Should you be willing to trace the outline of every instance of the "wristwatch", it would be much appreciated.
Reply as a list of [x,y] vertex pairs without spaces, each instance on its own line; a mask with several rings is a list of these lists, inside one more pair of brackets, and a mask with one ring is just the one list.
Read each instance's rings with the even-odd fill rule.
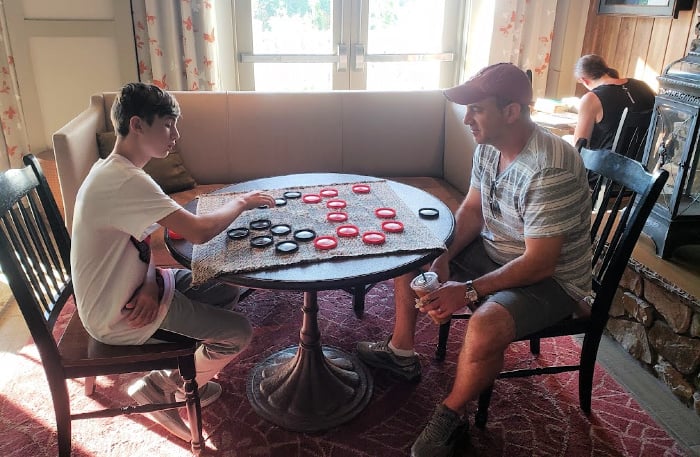
[[473,282],[474,281],[470,280],[465,282],[466,291],[465,292],[465,298],[467,301],[469,306],[473,305],[479,301],[479,297],[478,293],[473,286]]

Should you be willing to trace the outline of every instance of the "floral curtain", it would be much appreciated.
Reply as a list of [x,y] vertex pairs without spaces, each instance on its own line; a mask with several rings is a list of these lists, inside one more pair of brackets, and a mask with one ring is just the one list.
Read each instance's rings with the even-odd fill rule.
[[166,90],[182,90],[197,91],[220,90],[220,79],[216,62],[216,40],[214,0],[132,0],[132,11],[135,28],[135,37],[140,80],[144,82],[150,82]]
[[20,100],[16,75],[2,2],[0,2],[0,124],[3,128],[0,132],[0,171],[4,171],[10,168],[19,168],[23,167],[22,157],[30,152]]
[[490,47],[489,64],[501,62],[510,62],[524,69],[530,69],[533,74],[533,89],[535,98],[544,96],[549,68],[550,54],[554,28],[557,0],[497,0],[495,9],[494,26]]

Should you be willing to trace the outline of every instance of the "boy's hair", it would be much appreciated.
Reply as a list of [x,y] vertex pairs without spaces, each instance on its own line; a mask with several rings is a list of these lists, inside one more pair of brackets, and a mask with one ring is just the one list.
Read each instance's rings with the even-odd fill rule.
[[151,84],[137,82],[126,84],[114,100],[111,111],[111,119],[117,134],[124,137],[129,133],[129,122],[132,116],[137,116],[143,119],[151,126],[156,116],[160,117],[169,116],[180,117],[180,108],[178,103],[172,95],[156,86]]

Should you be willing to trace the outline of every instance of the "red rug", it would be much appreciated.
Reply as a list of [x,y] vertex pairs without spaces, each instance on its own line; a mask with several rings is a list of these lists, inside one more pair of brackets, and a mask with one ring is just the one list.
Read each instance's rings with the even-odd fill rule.
[[[204,410],[204,429],[208,439],[204,455],[218,457],[250,457],[255,456],[396,457],[409,455],[411,445],[435,406],[448,392],[455,372],[455,363],[465,325],[457,322],[453,327],[447,360],[440,364],[433,360],[437,328],[428,317],[420,320],[417,339],[423,370],[423,381],[414,385],[400,382],[381,372],[374,370],[374,394],[367,408],[352,421],[325,432],[310,434],[287,432],[259,417],[251,408],[246,396],[247,376],[252,367],[277,350],[297,343],[302,316],[300,293],[268,291],[258,291],[242,303],[241,310],[248,315],[257,330],[252,345],[218,377],[225,391],[220,400]],[[683,456],[685,451],[598,365],[595,376],[591,417],[584,416],[578,405],[576,375],[571,373],[498,381],[493,395],[487,429],[481,430],[472,427],[470,441],[458,455],[501,456]],[[0,455],[7,457],[56,456],[55,421],[48,388],[34,345],[28,344],[19,354],[2,356],[5,362],[0,379]],[[73,456],[189,456],[189,446],[146,418],[122,416],[110,419],[96,419],[73,422]],[[321,292],[319,322],[323,342],[351,352],[357,340],[379,338],[392,328],[393,300],[391,281],[377,285],[368,295],[364,319],[359,320],[352,312],[349,295],[339,291]],[[92,398],[84,397],[82,381],[69,384],[74,409],[114,404],[114,399],[126,399],[125,389],[136,375],[98,378],[97,394]],[[561,338],[555,342],[543,342],[540,359],[532,357],[526,344],[513,344],[506,357],[508,367],[558,359],[573,362],[579,349],[571,338]]]

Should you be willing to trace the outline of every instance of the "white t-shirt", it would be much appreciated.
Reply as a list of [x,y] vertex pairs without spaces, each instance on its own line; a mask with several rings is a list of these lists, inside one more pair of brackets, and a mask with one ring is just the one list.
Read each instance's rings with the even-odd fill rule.
[[158,227],[157,221],[182,207],[165,194],[149,175],[121,155],[111,154],[106,158],[95,163],[80,188],[76,199],[72,232],[71,265],[77,308],[84,326],[95,339],[110,344],[141,344],[148,340],[159,327],[165,317],[174,292],[172,271],[164,270],[163,274],[166,287],[157,318],[149,325],[138,328],[129,327],[124,307],[135,291],[142,284],[148,266],[139,257],[138,251],[131,241],[130,236],[142,241]]

